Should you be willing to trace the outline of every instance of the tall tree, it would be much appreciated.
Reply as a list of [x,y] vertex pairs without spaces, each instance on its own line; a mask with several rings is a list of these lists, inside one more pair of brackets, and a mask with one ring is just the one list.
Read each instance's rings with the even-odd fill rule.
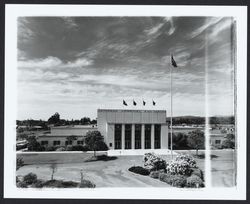
[[94,151],[94,157],[96,157],[96,150],[98,150],[99,146],[104,143],[103,142],[104,138],[103,137],[99,131],[91,131],[87,132],[87,133],[85,137],[85,143],[88,147],[90,149]]
[[57,112],[49,118],[48,121],[49,124],[59,124],[60,122],[60,116],[58,112]]
[[197,149],[196,150],[196,155],[198,155],[198,151],[200,148],[204,148],[204,140],[205,142],[204,132],[200,130],[195,130],[189,133],[188,134],[187,140],[189,147]]

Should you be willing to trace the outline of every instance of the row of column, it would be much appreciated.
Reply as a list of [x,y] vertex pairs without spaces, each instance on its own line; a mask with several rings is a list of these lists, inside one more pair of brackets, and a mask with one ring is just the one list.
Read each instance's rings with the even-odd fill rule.
[[[143,123],[141,126],[141,149],[144,149],[145,145],[145,126]],[[132,127],[131,132],[132,130],[131,138],[132,142],[131,143],[131,149],[135,149],[135,124],[132,124]],[[154,124],[151,124],[151,149],[152,149],[156,148],[154,147],[155,135],[154,135],[155,133],[154,128],[155,128]],[[122,124],[122,138],[121,136],[122,149],[125,149],[125,124]]]

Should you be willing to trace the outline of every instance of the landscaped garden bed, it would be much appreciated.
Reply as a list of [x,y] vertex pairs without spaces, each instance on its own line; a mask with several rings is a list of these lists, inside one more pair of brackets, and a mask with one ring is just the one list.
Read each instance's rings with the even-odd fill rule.
[[146,176],[149,176],[154,179],[158,179],[163,182],[165,182],[175,187],[184,188],[182,187],[197,188],[204,187],[204,179],[202,170],[199,169],[193,157],[189,155],[185,154],[180,154],[173,159],[168,161],[166,161],[159,156],[153,153],[146,153],[143,159],[144,167],[138,166],[134,166],[128,169],[130,171],[134,173],[139,174]]

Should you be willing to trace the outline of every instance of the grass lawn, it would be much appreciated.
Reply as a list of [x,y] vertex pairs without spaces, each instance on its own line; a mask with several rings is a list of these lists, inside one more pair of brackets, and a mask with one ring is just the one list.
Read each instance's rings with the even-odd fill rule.
[[[168,187],[169,185],[156,179],[151,178],[147,176],[138,175],[128,171],[131,166],[143,166],[142,162],[143,156],[120,156],[113,160],[105,161],[83,162],[94,154],[82,153],[64,153],[56,154],[50,153],[42,154],[36,153],[34,154],[17,154],[17,157],[22,157],[24,161],[25,165],[17,171],[17,175],[25,175],[31,172],[36,173],[39,179],[49,180],[51,176],[51,169],[50,167],[52,163],[57,163],[57,170],[54,175],[54,178],[60,180],[74,181],[79,182],[80,180],[80,171],[83,170],[84,178],[91,181],[96,184],[96,187]],[[214,186],[233,186],[233,164],[232,151],[219,150],[221,151],[211,152],[219,157],[212,159],[212,182]],[[198,166],[204,171],[204,159],[196,159]],[[171,159],[171,156],[161,156],[167,160]],[[187,153],[193,153],[193,151],[184,151]]]

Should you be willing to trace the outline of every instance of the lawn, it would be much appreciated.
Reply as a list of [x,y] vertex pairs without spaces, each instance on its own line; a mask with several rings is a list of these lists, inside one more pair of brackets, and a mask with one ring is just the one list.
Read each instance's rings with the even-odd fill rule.
[[[156,179],[153,179],[147,176],[138,175],[128,171],[128,168],[132,166],[143,166],[142,160],[143,156],[120,156],[116,158],[118,159],[106,161],[83,162],[93,155],[92,154],[84,153],[43,153],[41,154],[38,153],[34,154],[17,154],[17,157],[22,157],[24,161],[25,165],[17,171],[17,175],[24,175],[30,172],[37,174],[38,178],[41,179],[49,180],[51,175],[51,169],[50,167],[52,163],[57,163],[57,170],[54,175],[54,179],[69,180],[79,182],[80,180],[80,171],[82,170],[84,175],[84,179],[90,180],[96,184],[96,187],[168,187],[169,185]],[[232,151],[219,150],[221,151],[211,152],[219,157],[212,159],[212,182],[214,186],[233,186],[233,164]],[[196,159],[198,166],[204,171],[204,159]],[[169,160],[171,156],[162,156],[164,159]],[[193,153],[192,151],[188,151],[188,153]]]

